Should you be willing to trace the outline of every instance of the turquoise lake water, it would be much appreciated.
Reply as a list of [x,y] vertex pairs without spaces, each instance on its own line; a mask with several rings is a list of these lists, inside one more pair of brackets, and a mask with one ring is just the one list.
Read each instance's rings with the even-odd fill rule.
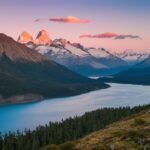
[[65,98],[47,99],[47,100],[28,103],[17,104],[5,105],[0,106],[0,132],[4,133],[10,131],[23,130],[26,128],[34,129],[39,125],[44,125],[50,121],[59,121],[66,118],[71,117],[69,116],[81,115],[88,111],[89,111],[104,107],[109,107],[130,106],[134,106],[138,105],[149,104],[150,102],[150,86],[135,85],[121,84],[114,84],[110,83],[111,87],[107,89],[95,91],[84,94],[77,96],[69,97]]

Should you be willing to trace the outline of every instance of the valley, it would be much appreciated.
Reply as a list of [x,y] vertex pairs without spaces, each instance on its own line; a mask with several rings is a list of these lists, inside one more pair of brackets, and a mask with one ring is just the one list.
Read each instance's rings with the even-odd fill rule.
[[[62,119],[66,119],[70,117],[79,116],[83,115],[86,111],[87,112],[101,108],[108,107],[112,107],[116,108],[121,107],[130,106],[132,107],[140,105],[149,104],[150,102],[149,98],[150,94],[150,90],[149,86],[134,85],[120,84],[109,84],[110,88],[90,92],[76,96],[66,97],[57,98],[45,99],[41,101],[32,101],[24,103],[14,104],[1,105],[0,108],[0,132],[4,133],[10,131],[8,130],[15,131],[19,129],[21,131],[25,129],[25,128],[33,130],[39,125],[43,125],[48,124],[49,121],[55,122],[56,121],[61,121]],[[9,122],[11,122],[11,127],[9,123]]]
[[150,150],[150,43],[150,34],[149,30],[150,20],[150,0],[63,0],[0,0],[0,104],[0,150]]

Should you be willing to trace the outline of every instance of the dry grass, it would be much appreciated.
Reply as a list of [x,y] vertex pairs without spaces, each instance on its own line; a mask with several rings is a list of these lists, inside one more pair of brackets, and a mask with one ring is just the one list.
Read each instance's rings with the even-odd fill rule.
[[147,149],[145,150],[150,150],[150,111],[145,111],[147,112],[143,112],[124,120],[120,122],[117,122],[109,126],[103,130],[99,131],[89,135],[78,141],[78,145],[77,143],[76,148],[78,150],[109,150],[111,145],[112,145],[118,150],[143,150],[145,145]]
[[111,146],[114,147],[114,150],[143,150],[145,145],[146,146],[146,150],[150,150],[150,110],[148,111],[142,112],[135,115],[127,118],[122,121],[119,121],[108,126],[104,129],[93,133],[77,141],[67,142],[63,144],[57,145],[50,145],[40,150],[111,150]]

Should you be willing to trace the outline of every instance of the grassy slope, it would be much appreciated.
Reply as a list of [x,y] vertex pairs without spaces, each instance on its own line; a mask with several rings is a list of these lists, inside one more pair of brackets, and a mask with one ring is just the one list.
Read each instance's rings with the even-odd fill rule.
[[147,149],[150,149],[150,111],[146,111],[146,112],[135,115],[134,116],[120,122],[115,123],[109,126],[105,129],[101,131],[97,132],[94,133],[80,140],[76,146],[78,150],[106,150],[110,149],[110,145],[115,145],[115,148],[121,150],[126,150],[124,149],[131,150],[135,150],[142,149],[142,147],[139,143],[139,138],[144,138],[145,140],[145,145],[147,145]]
[[145,145],[147,149],[145,150],[150,150],[150,109],[149,111],[145,111],[137,114],[121,121],[114,123],[110,125],[106,128],[97,132],[95,132],[77,141],[69,142],[59,145],[51,145],[41,149],[42,150],[109,150],[111,145],[114,145],[116,150],[143,150],[144,146],[138,143],[142,139],[144,139],[144,145]]

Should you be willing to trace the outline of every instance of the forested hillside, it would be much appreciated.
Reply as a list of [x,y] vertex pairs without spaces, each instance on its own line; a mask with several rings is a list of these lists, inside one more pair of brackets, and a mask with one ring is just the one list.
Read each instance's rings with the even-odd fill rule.
[[[147,106],[140,106],[132,108],[128,107],[116,108],[104,108],[100,109],[90,112],[84,114],[83,116],[79,117],[70,118],[60,122],[50,123],[44,126],[40,126],[35,129],[37,130],[31,131],[26,129],[23,133],[18,131],[19,132],[15,133],[9,132],[10,133],[3,135],[5,136],[0,136],[0,149],[3,150],[38,150],[44,146],[51,144],[60,144],[65,142],[70,141],[76,140],[86,135],[104,128],[108,125],[113,123],[114,122],[125,118],[141,111],[145,110],[150,109],[150,105],[145,105]],[[45,149],[48,150],[50,149]]]

